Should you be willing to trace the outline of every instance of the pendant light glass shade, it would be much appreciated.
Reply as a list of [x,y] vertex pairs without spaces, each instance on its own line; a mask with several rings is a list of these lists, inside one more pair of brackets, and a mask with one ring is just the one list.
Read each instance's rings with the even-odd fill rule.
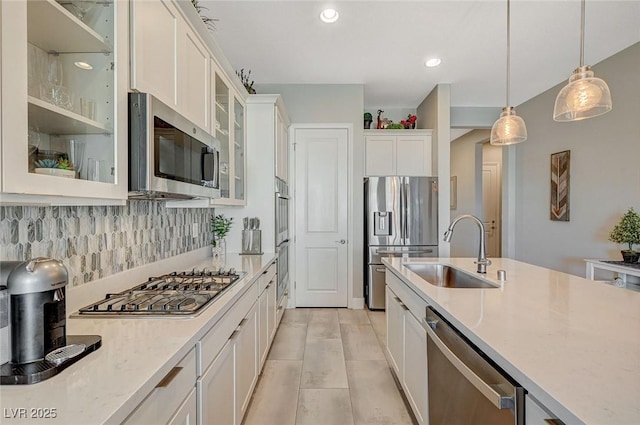
[[508,145],[520,143],[527,139],[527,133],[526,126],[523,119],[515,114],[515,109],[509,106],[504,108],[499,118],[492,127],[490,139],[490,143],[493,145]]
[[[503,146],[515,144],[523,142],[527,139],[527,132],[525,123],[523,119],[516,115],[515,108],[511,106],[506,106],[502,110],[502,112],[498,120],[493,124],[490,137],[490,144]],[[507,50],[506,73],[507,77],[506,86],[506,103],[509,105],[510,81],[510,0],[507,0]]]
[[553,119],[559,122],[577,121],[594,117],[604,114],[612,109],[612,102],[609,88],[606,83],[602,79],[594,77],[594,73],[589,66],[585,66],[576,69],[569,79],[569,83],[559,92],[555,103]]
[[590,66],[584,66],[584,38],[585,16],[585,0],[581,0],[581,9],[580,48],[580,65],[572,74],[569,79],[569,83],[561,89],[556,99],[553,116],[554,121],[562,122],[577,121],[594,117],[604,114],[612,109],[612,103],[610,91],[607,85],[602,79],[596,78]]

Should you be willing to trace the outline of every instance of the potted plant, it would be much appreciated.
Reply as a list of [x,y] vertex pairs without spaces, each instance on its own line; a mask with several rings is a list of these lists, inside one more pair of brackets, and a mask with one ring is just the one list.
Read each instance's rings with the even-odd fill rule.
[[34,172],[37,174],[43,174],[56,176],[70,178],[76,178],[76,172],[74,171],[73,164],[64,158],[61,157],[56,160],[50,159],[44,159],[35,161],[35,168]]
[[370,129],[370,127],[372,123],[372,114],[368,112],[365,112],[364,115],[364,129]]
[[637,263],[640,256],[640,251],[633,250],[633,245],[640,244],[640,215],[634,211],[632,206],[621,218],[620,222],[616,225],[613,228],[609,235],[609,239],[610,241],[622,244],[628,244],[628,250],[622,250],[623,261],[627,263]]
[[212,252],[214,264],[217,267],[224,265],[226,257],[226,242],[225,238],[230,230],[232,224],[233,218],[226,218],[222,213],[211,218],[211,230],[213,234],[212,245]]
[[249,94],[256,94],[256,92],[254,88],[253,87],[254,81],[249,82],[249,79],[251,74],[251,70],[249,70],[247,74],[244,74],[244,68],[243,68],[239,71],[241,72],[236,71],[237,76],[239,77],[242,83]]

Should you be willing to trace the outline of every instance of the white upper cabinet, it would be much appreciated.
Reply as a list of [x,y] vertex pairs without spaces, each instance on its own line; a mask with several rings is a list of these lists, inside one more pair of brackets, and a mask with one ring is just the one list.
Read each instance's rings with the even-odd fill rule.
[[289,150],[289,138],[288,133],[290,124],[285,116],[280,109],[276,109],[276,142],[275,146],[276,152],[275,158],[276,162],[275,173],[276,177],[288,182],[288,166],[289,162],[288,158]]
[[168,0],[160,0],[156,1],[131,1],[131,44],[132,48],[131,57],[131,88],[138,91],[152,94],[164,103],[173,107],[178,107],[178,76],[177,71],[179,59],[179,48],[181,44],[180,28],[183,24],[180,14],[173,2]]
[[51,0],[34,1],[3,1],[0,6],[1,55],[2,71],[1,79],[2,149],[2,179],[0,184],[4,202],[32,202],[57,204],[82,203],[122,203],[127,196],[127,97],[129,5],[127,1],[103,2],[58,2]]
[[246,129],[245,105],[241,97],[235,92],[225,76],[217,70],[220,69],[212,57],[211,62],[212,71],[211,82],[213,90],[211,111],[212,109],[213,134],[221,142],[220,169],[220,179],[221,197],[213,200],[214,205],[246,205],[246,178],[245,174],[246,164],[245,150],[246,142],[245,127]]
[[131,89],[152,94],[164,103],[170,106],[204,130],[210,131],[210,93],[209,89],[210,77],[210,55],[203,42],[180,11],[174,2],[166,0],[155,1],[132,1],[131,6],[132,19],[131,32],[133,50],[131,57]]
[[364,132],[365,140],[365,176],[374,176],[402,175],[407,176],[428,176],[432,174],[431,164],[432,130],[371,130]]

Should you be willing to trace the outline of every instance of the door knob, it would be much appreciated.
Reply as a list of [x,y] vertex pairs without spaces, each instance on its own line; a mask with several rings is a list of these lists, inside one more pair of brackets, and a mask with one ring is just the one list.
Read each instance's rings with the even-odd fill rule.
[[345,244],[346,242],[346,240],[344,239],[342,239],[338,241],[334,241],[341,244]]

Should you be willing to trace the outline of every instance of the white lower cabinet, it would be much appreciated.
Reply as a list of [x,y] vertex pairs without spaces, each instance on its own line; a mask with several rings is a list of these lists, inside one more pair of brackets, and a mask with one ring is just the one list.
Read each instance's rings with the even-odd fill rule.
[[252,308],[239,327],[236,345],[236,365],[235,363],[236,377],[235,391],[236,399],[236,412],[237,424],[240,424],[250,400],[254,388],[257,381],[258,372],[257,367],[257,328],[258,324],[257,315],[257,302]]
[[269,320],[269,301],[268,292],[269,286],[260,296],[258,303],[259,317],[258,348],[259,356],[259,370],[261,370],[267,356],[269,348],[269,340],[270,336],[269,329],[269,322],[274,320],[273,319]]
[[266,290],[269,301],[267,308],[268,324],[267,328],[269,341],[273,341],[279,323],[277,313],[277,305],[276,307],[277,299],[277,278],[278,277],[274,276],[273,280]]
[[169,425],[195,425],[197,421],[197,410],[196,389],[194,388],[189,395],[172,419],[170,420]]
[[196,350],[192,349],[176,366],[172,368],[147,397],[123,423],[127,425],[140,424],[140,425],[155,424],[182,423],[177,421],[179,416],[185,417],[185,415],[195,418],[194,410],[184,406],[183,400],[188,403],[196,381]]
[[419,424],[424,424],[428,423],[427,411],[428,407],[427,390],[427,361],[426,334],[425,330],[419,321],[408,311],[405,312],[405,328],[404,338],[405,342],[404,359],[405,372],[403,378],[403,384],[405,389],[405,393]]
[[424,317],[427,304],[402,282],[387,271],[386,284],[387,356],[407,398],[418,424],[425,425],[429,423],[428,414],[427,350],[426,341],[426,332],[419,318]]
[[389,359],[394,370],[400,380],[404,372],[403,361],[404,339],[404,310],[399,298],[386,286],[386,308],[387,330],[387,344],[386,348]]
[[525,397],[525,425],[563,425],[564,423],[551,413],[528,394]]
[[214,425],[234,425],[241,422],[235,420],[235,394],[234,390],[235,352],[237,336],[238,335],[235,331],[232,336],[225,345],[209,368],[197,382],[199,412],[198,417],[198,424]]

